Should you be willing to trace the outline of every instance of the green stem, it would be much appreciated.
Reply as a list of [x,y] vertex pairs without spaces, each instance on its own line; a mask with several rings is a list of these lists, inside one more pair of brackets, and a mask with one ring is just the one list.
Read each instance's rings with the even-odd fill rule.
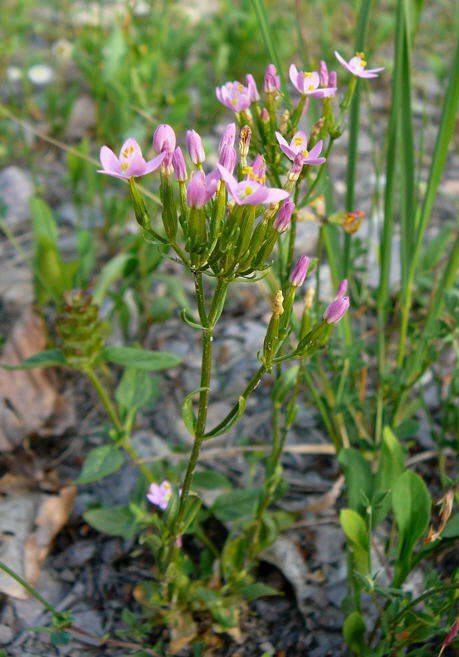
[[130,433],[125,430],[114,405],[111,400],[109,395],[102,382],[92,367],[88,366],[83,370],[93,385],[97,392],[102,403],[116,430],[122,437],[120,443],[121,447],[123,448],[140,470],[147,480],[150,482],[154,481],[154,477],[146,465],[142,463],[139,455],[130,442]]
[[26,589],[38,602],[55,616],[59,617],[61,614],[53,605],[49,603],[30,585],[19,575],[9,568],[4,562],[0,561],[0,570],[2,570]]

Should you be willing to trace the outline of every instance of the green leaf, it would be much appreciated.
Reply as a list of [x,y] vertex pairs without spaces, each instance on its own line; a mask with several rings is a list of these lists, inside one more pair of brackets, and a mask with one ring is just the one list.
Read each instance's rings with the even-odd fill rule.
[[245,584],[238,588],[238,592],[243,596],[245,600],[250,601],[266,596],[275,596],[282,595],[281,592],[271,587],[260,582],[253,582],[255,583]]
[[203,470],[195,473],[193,479],[193,488],[203,488],[207,490],[212,490],[220,488],[231,488],[231,483],[228,478],[219,472],[214,470]]
[[343,637],[350,649],[357,655],[363,655],[365,647],[365,638],[366,628],[364,620],[359,612],[355,611],[346,618],[343,627]]
[[191,434],[194,434],[197,419],[196,418],[193,408],[193,397],[197,394],[208,389],[209,388],[199,388],[186,395],[182,404],[181,415],[184,423],[186,427]]
[[92,449],[89,453],[86,459],[79,477],[72,483],[77,484],[85,484],[99,480],[119,470],[124,462],[124,455],[118,448],[113,445],[105,445]]
[[238,402],[237,409],[234,414],[223,425],[220,423],[217,428],[206,433],[205,435],[205,439],[216,437],[225,433],[237,422],[242,415],[244,413],[247,401],[243,396],[240,396]]
[[[386,426],[383,431],[383,435],[380,459],[376,476],[373,498],[375,498],[375,493],[381,494],[391,491],[393,485],[403,473],[405,469],[405,457],[403,449],[399,441],[390,428]],[[391,507],[391,499],[388,494],[378,508],[374,510],[373,519],[373,524],[378,524],[384,520]]]
[[367,504],[365,499],[371,499],[373,484],[373,477],[369,463],[362,455],[359,451],[353,448],[349,448],[340,450],[338,460],[345,474],[348,500],[349,507],[361,514],[365,514]]
[[431,506],[431,498],[423,479],[413,471],[406,471],[395,483],[392,490],[392,506],[399,533],[398,549],[395,580],[396,585],[400,585],[404,580],[410,571],[412,555],[415,544],[423,535],[429,525]]
[[115,395],[116,399],[120,405],[129,411],[136,410],[148,404],[156,401],[159,393],[159,379],[151,377],[145,370],[136,369],[128,367],[124,372],[116,390]]
[[67,645],[71,642],[72,637],[70,633],[66,631],[62,630],[58,630],[50,633],[50,638],[51,642],[54,646]]
[[107,507],[87,510],[83,515],[84,520],[96,530],[111,536],[119,536],[126,539],[130,539],[135,535],[136,527],[135,520],[128,508],[123,506]]
[[188,498],[186,502],[186,506],[184,514],[183,523],[183,532],[185,533],[189,526],[191,525],[200,509],[202,504],[201,499],[196,495],[191,494]]
[[444,530],[441,535],[442,538],[455,538],[459,537],[459,513],[457,513],[450,518]]
[[18,365],[12,365],[4,363],[0,363],[0,367],[9,370],[21,370],[37,368],[43,368],[68,365],[62,352],[60,349],[51,349],[33,355]]
[[123,366],[143,370],[147,370],[151,371],[165,369],[176,366],[181,362],[181,358],[174,354],[165,352],[155,351],[151,351],[135,347],[106,346],[102,353],[104,358],[107,360]]
[[30,211],[32,216],[34,236],[43,243],[57,246],[58,238],[58,230],[57,225],[50,207],[44,200],[38,197],[33,197],[30,201]]
[[241,518],[251,516],[258,501],[261,489],[257,486],[243,490],[236,490],[220,495],[213,503],[211,510],[218,519],[222,522],[232,521]]
[[117,279],[121,278],[125,270],[127,263],[132,259],[132,255],[124,253],[120,253],[105,264],[100,273],[94,288],[93,297],[93,301],[99,306],[106,295],[110,287]]
[[351,552],[353,556],[355,569],[362,575],[368,574],[370,570],[370,560],[369,539],[367,527],[362,517],[355,511],[351,509],[343,509],[340,513],[340,522],[349,544]]

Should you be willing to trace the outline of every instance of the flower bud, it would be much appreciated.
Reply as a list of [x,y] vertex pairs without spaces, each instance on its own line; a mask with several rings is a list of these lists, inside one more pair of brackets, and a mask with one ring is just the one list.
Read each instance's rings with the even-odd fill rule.
[[304,162],[304,157],[302,153],[298,153],[295,157],[292,166],[288,175],[288,179],[294,183],[299,177],[303,168]]
[[329,74],[329,86],[332,87],[337,87],[337,74],[335,71],[331,71]]
[[220,140],[219,147],[220,153],[224,146],[230,146],[234,147],[236,132],[236,123],[229,123],[225,128]]
[[172,159],[172,163],[176,178],[178,182],[183,182],[187,180],[187,172],[185,160],[181,148],[177,147],[173,153]]
[[336,298],[342,297],[345,296],[347,290],[348,284],[348,283],[347,279],[343,279],[340,283],[337,291]]
[[156,129],[153,138],[153,145],[154,149],[157,153],[166,152],[167,154],[162,163],[162,169],[170,170],[172,159],[172,155],[176,145],[176,138],[174,130],[167,124],[160,124]]
[[259,101],[261,99],[260,98],[256,83],[254,78],[252,74],[247,74],[246,77],[247,86],[249,91],[249,95],[251,102]]
[[220,152],[219,163],[232,174],[234,170],[236,163],[237,159],[237,155],[236,151],[233,146],[229,145],[224,145]]
[[345,296],[339,296],[331,303],[329,305],[324,313],[323,318],[328,324],[333,324],[339,322],[342,318],[348,309],[350,304],[349,297]]
[[310,258],[304,255],[299,258],[297,263],[291,273],[290,280],[293,286],[298,287],[302,285],[306,277],[310,262]]
[[257,154],[251,164],[251,172],[254,179],[261,183],[265,182],[266,174],[266,164],[264,158],[261,154]]
[[240,134],[239,143],[239,152],[242,159],[246,159],[249,151],[250,144],[252,131],[248,125],[245,125],[241,130]]
[[264,91],[267,93],[278,93],[280,90],[280,79],[277,73],[276,67],[272,64],[269,64],[265,71],[264,86]]
[[280,233],[284,232],[288,228],[295,206],[295,205],[290,199],[286,199],[280,209],[278,215],[275,220],[273,225],[274,229]]
[[205,154],[201,138],[198,133],[194,130],[188,130],[186,134],[186,138],[187,146],[191,160],[196,165],[202,164],[205,160]]
[[268,123],[270,119],[269,112],[266,108],[263,108],[260,115],[261,121],[264,123]]
[[319,75],[320,85],[323,87],[328,87],[329,85],[329,75],[327,65],[325,61],[321,60],[319,66]]

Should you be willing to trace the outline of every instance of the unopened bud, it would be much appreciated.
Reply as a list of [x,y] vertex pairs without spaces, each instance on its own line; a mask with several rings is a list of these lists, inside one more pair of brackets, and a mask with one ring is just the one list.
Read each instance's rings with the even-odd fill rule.
[[160,124],[156,129],[153,138],[153,145],[154,149],[157,153],[166,152],[167,154],[162,163],[162,169],[170,172],[173,152],[176,145],[176,137],[173,128],[167,124]]
[[221,137],[219,145],[219,149],[220,153],[224,146],[234,146],[236,133],[236,123],[231,123],[226,126],[224,131]]
[[176,178],[178,182],[183,182],[187,180],[187,173],[185,160],[181,148],[177,147],[174,151],[172,158],[172,164]]
[[264,123],[268,123],[270,119],[269,110],[268,112],[267,108],[263,108],[261,111],[260,117],[262,122]]
[[310,258],[304,255],[299,258],[297,263],[292,271],[290,278],[291,283],[294,287],[298,287],[302,285],[306,277],[308,270],[310,262]]
[[329,86],[332,87],[337,87],[337,75],[336,71],[331,71],[329,74]]
[[331,303],[329,305],[324,313],[323,318],[328,324],[334,324],[340,321],[343,317],[349,307],[350,303],[349,297],[345,296],[340,296],[342,297],[338,297]]
[[233,173],[236,164],[237,158],[237,154],[233,146],[229,145],[224,145],[220,152],[219,163],[226,169],[231,173]]
[[201,165],[205,160],[205,154],[200,135],[194,130],[188,130],[186,134],[186,138],[187,146],[191,160],[195,165]]
[[275,220],[273,225],[274,229],[280,233],[284,232],[288,227],[290,223],[291,217],[295,208],[295,204],[289,199],[286,199],[280,209],[278,215]]
[[325,61],[321,60],[319,66],[319,75],[320,85],[324,87],[328,87],[329,85],[329,75],[327,65]]
[[264,86],[264,91],[267,93],[278,93],[280,90],[280,79],[277,73],[275,65],[269,64],[265,71]]
[[348,284],[348,280],[343,278],[339,285],[336,296],[337,298],[345,296],[345,295],[347,291]]
[[260,98],[256,83],[254,78],[252,74],[248,74],[247,73],[246,78],[247,85],[249,92],[250,101],[253,102],[260,100]]
[[300,175],[303,168],[304,162],[304,157],[302,153],[296,155],[289,173],[288,176],[288,180],[291,182],[296,182]]

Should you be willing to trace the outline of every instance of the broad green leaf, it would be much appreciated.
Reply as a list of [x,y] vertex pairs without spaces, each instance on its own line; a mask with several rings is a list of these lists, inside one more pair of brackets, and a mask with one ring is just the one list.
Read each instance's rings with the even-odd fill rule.
[[60,349],[51,349],[33,355],[18,365],[12,365],[4,363],[0,363],[0,367],[9,370],[20,370],[38,368],[43,368],[68,365],[62,352]]
[[366,626],[364,620],[359,612],[355,611],[346,618],[343,627],[343,636],[348,646],[356,655],[364,655]]
[[412,555],[415,544],[423,535],[429,525],[431,506],[431,498],[423,479],[415,473],[408,470],[396,481],[392,489],[392,506],[399,532],[398,549],[396,568],[396,581],[399,586],[410,572]]
[[186,502],[186,506],[184,514],[183,523],[183,532],[185,533],[188,528],[193,522],[202,505],[201,499],[196,495],[191,494],[188,498]]
[[340,522],[349,544],[354,560],[354,564],[355,568],[360,574],[365,575],[369,573],[370,569],[370,555],[368,529],[362,517],[355,511],[351,509],[343,509],[340,513]]
[[249,601],[257,599],[264,596],[274,596],[281,595],[281,592],[271,587],[260,582],[254,582],[249,584],[245,584],[238,588],[238,592],[243,596],[245,600]]
[[131,347],[106,346],[102,353],[103,357],[107,360],[123,366],[138,369],[152,371],[164,369],[177,366],[181,362],[181,358],[174,354],[165,352],[155,351],[151,351],[140,348]]
[[373,487],[373,477],[370,466],[368,462],[359,451],[353,448],[349,448],[340,450],[338,460],[345,474],[348,500],[349,507],[362,515],[366,513],[367,500],[371,499]]
[[227,477],[219,472],[214,470],[203,470],[195,473],[193,479],[193,488],[203,488],[207,490],[212,490],[220,488],[231,488],[231,483]]
[[[376,476],[374,493],[379,494],[391,491],[393,485],[399,478],[405,470],[405,457],[403,449],[399,441],[390,428],[386,426],[383,432],[380,460]],[[383,521],[390,509],[391,505],[391,500],[390,495],[387,495],[378,508],[374,510],[373,519],[373,523],[377,524]]]
[[130,539],[135,535],[136,527],[135,520],[128,508],[123,506],[107,507],[94,509],[90,509],[83,514],[84,520],[96,530],[108,535],[119,536],[126,539]]
[[99,480],[119,470],[124,462],[124,458],[123,454],[118,448],[113,445],[106,445],[92,449],[89,453],[86,459],[79,477],[73,482],[76,484],[85,484]]
[[128,367],[124,372],[116,390],[115,395],[116,399],[120,405],[129,411],[136,410],[156,401],[159,393],[159,379],[156,377],[152,377],[144,370],[136,369]]
[[232,521],[241,518],[251,516],[258,501],[261,488],[257,487],[241,490],[236,490],[220,495],[213,503],[211,510],[220,521],[225,522]]

